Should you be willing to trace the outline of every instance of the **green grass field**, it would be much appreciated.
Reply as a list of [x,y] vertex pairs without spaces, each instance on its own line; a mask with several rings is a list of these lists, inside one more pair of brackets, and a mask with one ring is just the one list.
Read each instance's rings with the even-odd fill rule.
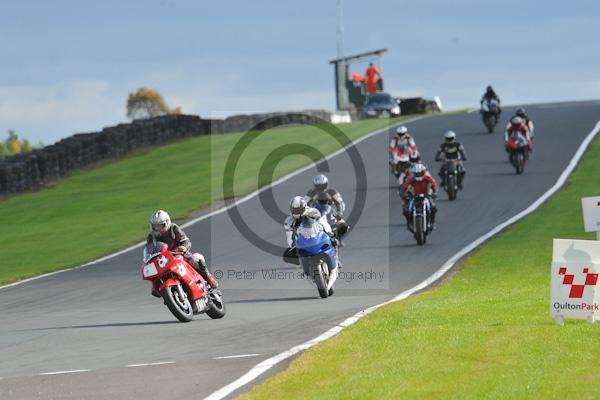
[[[239,141],[243,134],[227,134],[198,137],[170,145],[140,151],[124,159],[78,171],[47,189],[37,192],[18,195],[0,202],[2,257],[0,272],[0,284],[9,282],[81,264],[143,240],[148,230],[147,220],[153,211],[160,208],[168,210],[174,219],[181,219],[223,197],[223,178],[232,176],[231,171],[224,171],[226,161],[235,143]],[[252,143],[242,155],[235,176],[234,187],[236,196],[248,193],[270,181],[270,176],[262,176],[259,183],[259,171],[265,156],[283,144],[298,143],[317,148],[326,155],[340,148],[340,144],[320,129],[304,126],[268,130]],[[350,140],[399,120],[373,119],[338,125]],[[307,157],[297,155],[284,158],[277,166],[266,164],[274,169],[275,179],[311,162]]]
[[240,398],[245,399],[552,399],[600,399],[600,325],[579,321],[567,321],[564,327],[557,326],[549,316],[550,270],[552,238],[595,239],[594,234],[583,233],[580,198],[597,195],[600,185],[600,137],[593,143],[566,187],[536,212],[507,230],[472,254],[460,267],[456,275],[439,286],[400,302],[381,308],[327,342],[312,348],[291,363],[286,371],[268,380]]

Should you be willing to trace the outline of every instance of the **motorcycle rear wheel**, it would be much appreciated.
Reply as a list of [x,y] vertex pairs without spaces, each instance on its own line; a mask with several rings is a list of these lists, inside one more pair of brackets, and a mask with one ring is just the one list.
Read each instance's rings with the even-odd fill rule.
[[160,292],[165,304],[177,319],[182,322],[190,322],[193,318],[193,309],[188,297],[187,296],[183,299],[180,299],[179,293],[178,286],[170,286],[161,290]]
[[210,318],[215,319],[219,319],[225,316],[226,312],[226,307],[221,294],[213,292],[214,293],[209,294],[210,299],[211,303],[206,313]]

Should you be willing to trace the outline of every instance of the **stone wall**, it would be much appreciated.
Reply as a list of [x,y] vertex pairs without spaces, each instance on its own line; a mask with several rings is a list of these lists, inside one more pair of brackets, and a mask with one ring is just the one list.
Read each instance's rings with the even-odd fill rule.
[[9,195],[33,189],[64,176],[71,171],[99,161],[117,159],[137,149],[172,142],[176,140],[193,136],[247,131],[251,129],[267,129],[292,123],[318,123],[330,120],[331,112],[315,110],[296,113],[283,113],[240,115],[221,120],[217,119],[210,120],[191,115],[172,115],[153,118],[105,128],[99,132],[76,134],[54,144],[32,152],[8,157],[0,162],[0,195]]

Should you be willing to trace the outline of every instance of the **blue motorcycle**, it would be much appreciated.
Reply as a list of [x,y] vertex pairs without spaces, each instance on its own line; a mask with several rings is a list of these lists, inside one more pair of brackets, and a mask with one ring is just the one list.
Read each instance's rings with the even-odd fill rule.
[[337,251],[332,242],[329,236],[324,230],[320,223],[310,218],[305,218],[297,229],[296,244],[296,251],[303,269],[304,273],[312,279],[316,285],[321,298],[326,298],[334,293],[333,285],[338,275],[338,258]]

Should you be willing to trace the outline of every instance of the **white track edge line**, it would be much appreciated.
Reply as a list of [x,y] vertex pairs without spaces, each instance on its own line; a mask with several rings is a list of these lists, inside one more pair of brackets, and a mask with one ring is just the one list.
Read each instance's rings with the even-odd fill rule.
[[[241,204],[267,190],[311,168],[316,164],[334,157],[340,154],[350,147],[381,133],[388,131],[393,127],[400,124],[408,124],[427,117],[432,117],[436,115],[419,116],[402,121],[366,134],[358,138],[347,145],[319,160],[315,163],[311,163],[302,168],[284,176],[259,189],[244,196],[228,205],[196,218],[181,225],[184,228],[226,211]],[[8,284],[0,287],[1,290],[54,275],[97,264],[113,258],[144,245],[145,240],[124,249],[81,265],[65,269],[44,274]]]
[[126,365],[126,368],[142,367],[151,366],[155,366],[166,365],[175,364],[175,361],[165,361],[163,362],[143,363],[132,364]]
[[75,373],[88,372],[92,371],[88,369],[77,369],[79,370],[74,370],[56,371],[52,372],[40,373],[39,375],[43,376],[58,375]]
[[531,213],[541,206],[544,202],[561,188],[577,165],[591,142],[600,130],[600,121],[598,121],[593,129],[584,139],[569,163],[554,185],[528,207],[519,213],[498,225],[487,233],[472,242],[453,255],[441,268],[418,285],[399,294],[390,300],[360,311],[317,337],[283,352],[258,364],[238,379],[207,396],[204,400],[221,400],[236,390],[249,383],[277,364],[298,353],[314,346],[334,336],[345,328],[355,323],[360,319],[381,307],[407,298],[415,293],[428,287],[444,275],[463,257],[508,226],[518,221]]
[[211,359],[215,360],[228,359],[242,358],[259,356],[262,354],[254,353],[256,354],[245,354],[226,356],[214,357]]

